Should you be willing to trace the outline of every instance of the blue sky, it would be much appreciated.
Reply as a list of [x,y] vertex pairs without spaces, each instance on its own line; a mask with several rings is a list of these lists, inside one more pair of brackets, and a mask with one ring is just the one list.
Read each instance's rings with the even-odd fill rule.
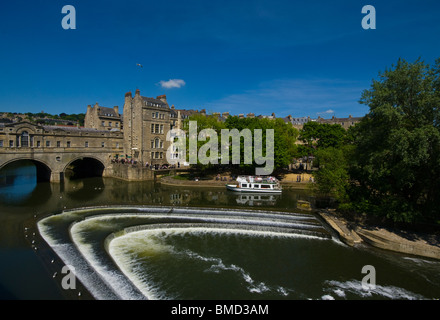
[[[327,1],[259,0],[180,0],[144,1],[79,0],[1,1],[0,8],[0,111],[64,113],[84,113],[88,104],[98,103],[105,107],[123,106],[125,92],[140,89],[142,95],[151,97],[166,94],[170,105],[188,109],[205,109],[209,112],[218,112],[268,114],[274,113],[278,116],[345,117],[349,115],[362,116],[369,110],[358,103],[362,90],[369,88],[372,80],[401,57],[412,62],[419,58],[432,64],[440,55],[440,2],[436,0]],[[373,5],[376,10],[377,30],[365,30],[360,26],[363,16],[361,12],[363,5]],[[60,11],[64,5],[73,5],[76,10],[76,30],[64,30],[60,24],[64,16]]]

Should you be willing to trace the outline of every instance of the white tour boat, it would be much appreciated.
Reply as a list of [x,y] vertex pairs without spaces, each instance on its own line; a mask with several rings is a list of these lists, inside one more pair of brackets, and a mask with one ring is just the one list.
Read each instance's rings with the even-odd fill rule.
[[239,176],[236,180],[237,184],[227,184],[226,187],[229,190],[237,192],[264,193],[282,193],[282,188],[278,180],[274,177],[269,177],[247,176]]

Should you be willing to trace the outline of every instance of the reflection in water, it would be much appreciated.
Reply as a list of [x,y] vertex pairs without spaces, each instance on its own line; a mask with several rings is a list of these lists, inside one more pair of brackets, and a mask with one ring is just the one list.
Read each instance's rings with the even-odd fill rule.
[[258,194],[257,194],[238,194],[236,200],[238,204],[245,205],[254,206],[271,205],[273,206],[281,195]]
[[71,180],[67,179],[63,185],[64,190],[68,198],[79,201],[92,200],[102,193],[105,187],[102,177],[99,177],[92,180],[88,179],[77,179]]
[[33,193],[37,186],[36,171],[35,165],[29,161],[20,161],[8,165],[0,171],[0,200],[6,204],[23,204],[29,202],[32,198]]

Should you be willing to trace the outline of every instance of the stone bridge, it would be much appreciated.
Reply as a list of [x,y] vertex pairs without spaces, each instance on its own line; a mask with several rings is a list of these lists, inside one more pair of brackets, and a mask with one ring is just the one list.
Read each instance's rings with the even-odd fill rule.
[[28,160],[35,164],[37,171],[37,181],[42,181],[59,182],[64,180],[64,177],[76,168],[80,167],[83,171],[87,172],[91,175],[99,175],[106,176],[111,175],[112,169],[111,160],[115,153],[113,150],[103,150],[99,149],[95,151],[89,150],[82,148],[75,149],[75,148],[55,148],[50,150],[29,148],[3,148],[0,152],[0,170],[9,164],[19,161]]
[[37,181],[61,182],[65,176],[76,174],[84,176],[106,176],[111,175],[113,158],[123,155],[123,133],[119,131],[99,130],[87,128],[39,125],[25,121],[20,123],[0,124],[0,170],[8,165],[18,161],[28,160],[35,164],[37,171]]

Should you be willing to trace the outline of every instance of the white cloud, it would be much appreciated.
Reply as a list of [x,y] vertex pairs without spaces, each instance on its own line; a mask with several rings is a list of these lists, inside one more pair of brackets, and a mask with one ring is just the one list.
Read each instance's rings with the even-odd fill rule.
[[184,86],[186,84],[184,80],[180,79],[171,79],[167,81],[160,81],[160,86],[161,84],[162,88],[170,89],[171,88],[180,88]]
[[318,115],[322,114],[320,115],[334,114],[335,112],[334,110],[330,109],[328,110],[327,110],[323,112],[317,112]]

